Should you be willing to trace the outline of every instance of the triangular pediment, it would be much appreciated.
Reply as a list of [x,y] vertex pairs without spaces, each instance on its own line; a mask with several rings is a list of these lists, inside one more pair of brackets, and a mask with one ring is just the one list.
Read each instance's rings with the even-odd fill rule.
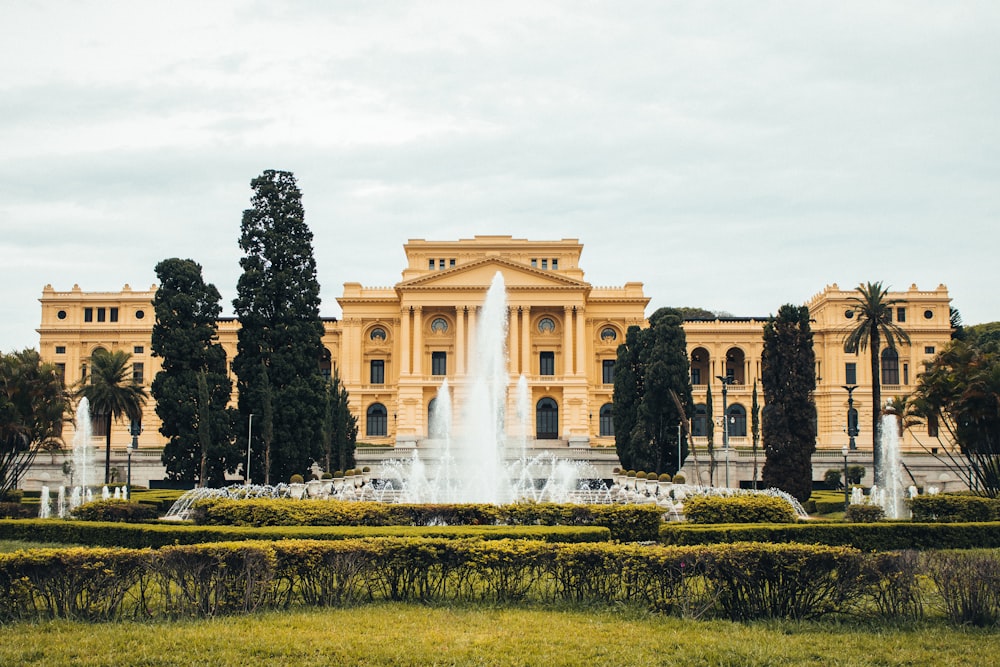
[[396,285],[396,290],[426,289],[489,288],[497,271],[503,275],[505,284],[508,290],[515,290],[520,288],[565,289],[590,289],[590,285],[583,281],[568,277],[552,271],[538,269],[499,257],[487,257],[445,270],[430,272],[424,275],[401,282]]

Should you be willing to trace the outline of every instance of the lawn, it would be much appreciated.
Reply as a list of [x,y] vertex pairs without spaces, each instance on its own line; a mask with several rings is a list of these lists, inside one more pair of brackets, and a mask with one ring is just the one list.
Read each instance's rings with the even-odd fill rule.
[[0,664],[108,666],[289,664],[294,665],[671,665],[994,665],[1000,648],[1000,634],[991,631],[954,629],[935,622],[897,626],[864,627],[836,621],[804,623],[783,622],[740,624],[724,621],[693,621],[619,609],[551,611],[534,608],[473,605],[452,607],[383,603],[345,609],[278,612],[215,619],[101,624],[59,621],[14,624],[4,628],[0,652]]

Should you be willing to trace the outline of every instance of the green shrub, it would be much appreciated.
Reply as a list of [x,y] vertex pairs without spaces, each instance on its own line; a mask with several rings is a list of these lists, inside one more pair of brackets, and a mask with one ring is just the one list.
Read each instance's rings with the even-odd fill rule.
[[824,483],[831,488],[840,488],[842,484],[841,478],[842,476],[842,471],[838,469],[827,469],[824,473]]
[[293,484],[301,484],[305,481],[301,474],[292,474],[288,483]]
[[37,516],[37,506],[31,506],[25,505],[19,502],[0,502],[0,519],[6,518],[15,519],[25,519]]
[[673,482],[676,484],[686,484],[686,477],[681,473],[679,472],[673,476]]
[[844,521],[859,523],[870,523],[883,520],[885,517],[884,509],[878,505],[862,504],[850,504],[845,511]]
[[85,521],[103,521],[136,523],[154,520],[157,518],[157,508],[152,505],[129,501],[108,499],[90,502],[79,506],[70,511],[74,518]]
[[672,478],[670,474],[666,473],[661,473],[658,478],[658,481],[663,482],[671,482]]
[[996,550],[987,552],[966,552],[944,551],[929,553],[926,557],[926,569],[934,582],[943,601],[948,618],[957,625],[996,626],[1000,621],[1000,554]]
[[853,465],[847,467],[847,483],[850,485],[860,485],[865,474],[865,467],[860,465]]
[[943,493],[931,495],[925,494],[907,500],[914,521],[927,522],[964,522],[993,521],[1000,520],[1000,500],[964,494],[947,494]]
[[686,520],[693,523],[707,524],[724,523],[793,523],[797,521],[797,515],[789,502],[781,498],[761,495],[747,495],[730,497],[708,496],[691,496],[684,501],[684,512]]
[[0,502],[11,503],[21,503],[24,496],[24,491],[20,489],[9,489],[0,494]]
[[658,479],[658,474],[654,472],[650,472],[646,474],[646,479],[649,481],[657,481]]
[[626,474],[627,477],[632,478],[636,477],[637,474],[635,470],[628,470]]

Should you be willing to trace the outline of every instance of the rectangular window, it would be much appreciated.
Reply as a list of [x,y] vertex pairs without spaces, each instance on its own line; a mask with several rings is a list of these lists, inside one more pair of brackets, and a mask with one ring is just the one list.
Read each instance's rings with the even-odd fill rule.
[[429,259],[429,269],[431,270],[435,269],[435,259],[431,258],[433,259]]
[[547,352],[541,352],[539,359],[539,374],[543,376],[551,376],[555,375],[554,368],[554,352],[549,351]]
[[856,363],[852,362],[845,363],[845,383],[848,385],[857,385],[857,380]]
[[541,262],[541,267],[544,271],[548,269],[548,260],[546,259],[542,259]]
[[384,360],[372,360],[370,363],[370,384],[384,384]]
[[908,363],[904,362],[903,365],[903,384],[908,386],[909,382],[909,368]]
[[109,307],[109,322],[118,322],[118,315],[119,311],[118,307]]
[[925,346],[924,350],[925,354],[927,354],[931,355],[935,354],[935,346]]
[[138,384],[142,384],[144,381],[144,363],[140,362],[133,362],[132,367],[133,381]]
[[903,307],[899,307],[897,310],[897,321],[901,323],[906,322],[906,309]]
[[439,376],[447,375],[447,357],[446,352],[439,351],[437,352],[432,352],[432,375]]
[[938,438],[938,420],[936,414],[929,414],[927,420],[927,431],[928,437]]
[[691,368],[691,381],[692,385],[702,385],[701,376],[701,368]]
[[449,261],[449,267],[455,267],[456,265],[456,260],[455,258],[451,258]]
[[446,263],[445,258],[440,258],[439,261],[439,267],[438,265],[439,270],[442,270],[446,268]]
[[97,307],[97,322],[106,322],[106,309],[103,307]]
[[143,354],[144,352],[144,346],[138,346],[138,345],[133,347],[133,354]]
[[84,322],[93,322],[93,308],[89,307],[84,307]]
[[66,347],[64,346],[56,346],[55,349],[55,353],[58,354],[65,354],[66,352]]
[[602,378],[603,384],[614,384],[614,372],[615,360],[603,360],[602,365]]
[[551,261],[552,270],[558,270],[558,259],[554,257]]
[[531,267],[533,268],[537,268],[537,259],[535,258],[531,258],[530,263]]
[[57,372],[60,378],[65,382],[65,370],[66,366],[65,363],[56,363]]

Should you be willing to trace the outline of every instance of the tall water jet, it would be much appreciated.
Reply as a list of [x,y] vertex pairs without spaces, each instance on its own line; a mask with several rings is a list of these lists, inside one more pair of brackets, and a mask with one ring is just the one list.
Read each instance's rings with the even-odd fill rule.
[[91,422],[89,404],[89,400],[84,396],[80,401],[77,408],[75,430],[72,447],[73,475],[73,486],[86,489],[94,484],[93,471],[94,448],[91,442]]
[[906,510],[905,501],[906,493],[903,478],[903,469],[901,461],[897,414],[889,412],[882,415],[881,420],[880,438],[881,450],[880,468],[882,479],[882,484],[879,496],[879,500],[888,519],[898,519],[906,517]]

